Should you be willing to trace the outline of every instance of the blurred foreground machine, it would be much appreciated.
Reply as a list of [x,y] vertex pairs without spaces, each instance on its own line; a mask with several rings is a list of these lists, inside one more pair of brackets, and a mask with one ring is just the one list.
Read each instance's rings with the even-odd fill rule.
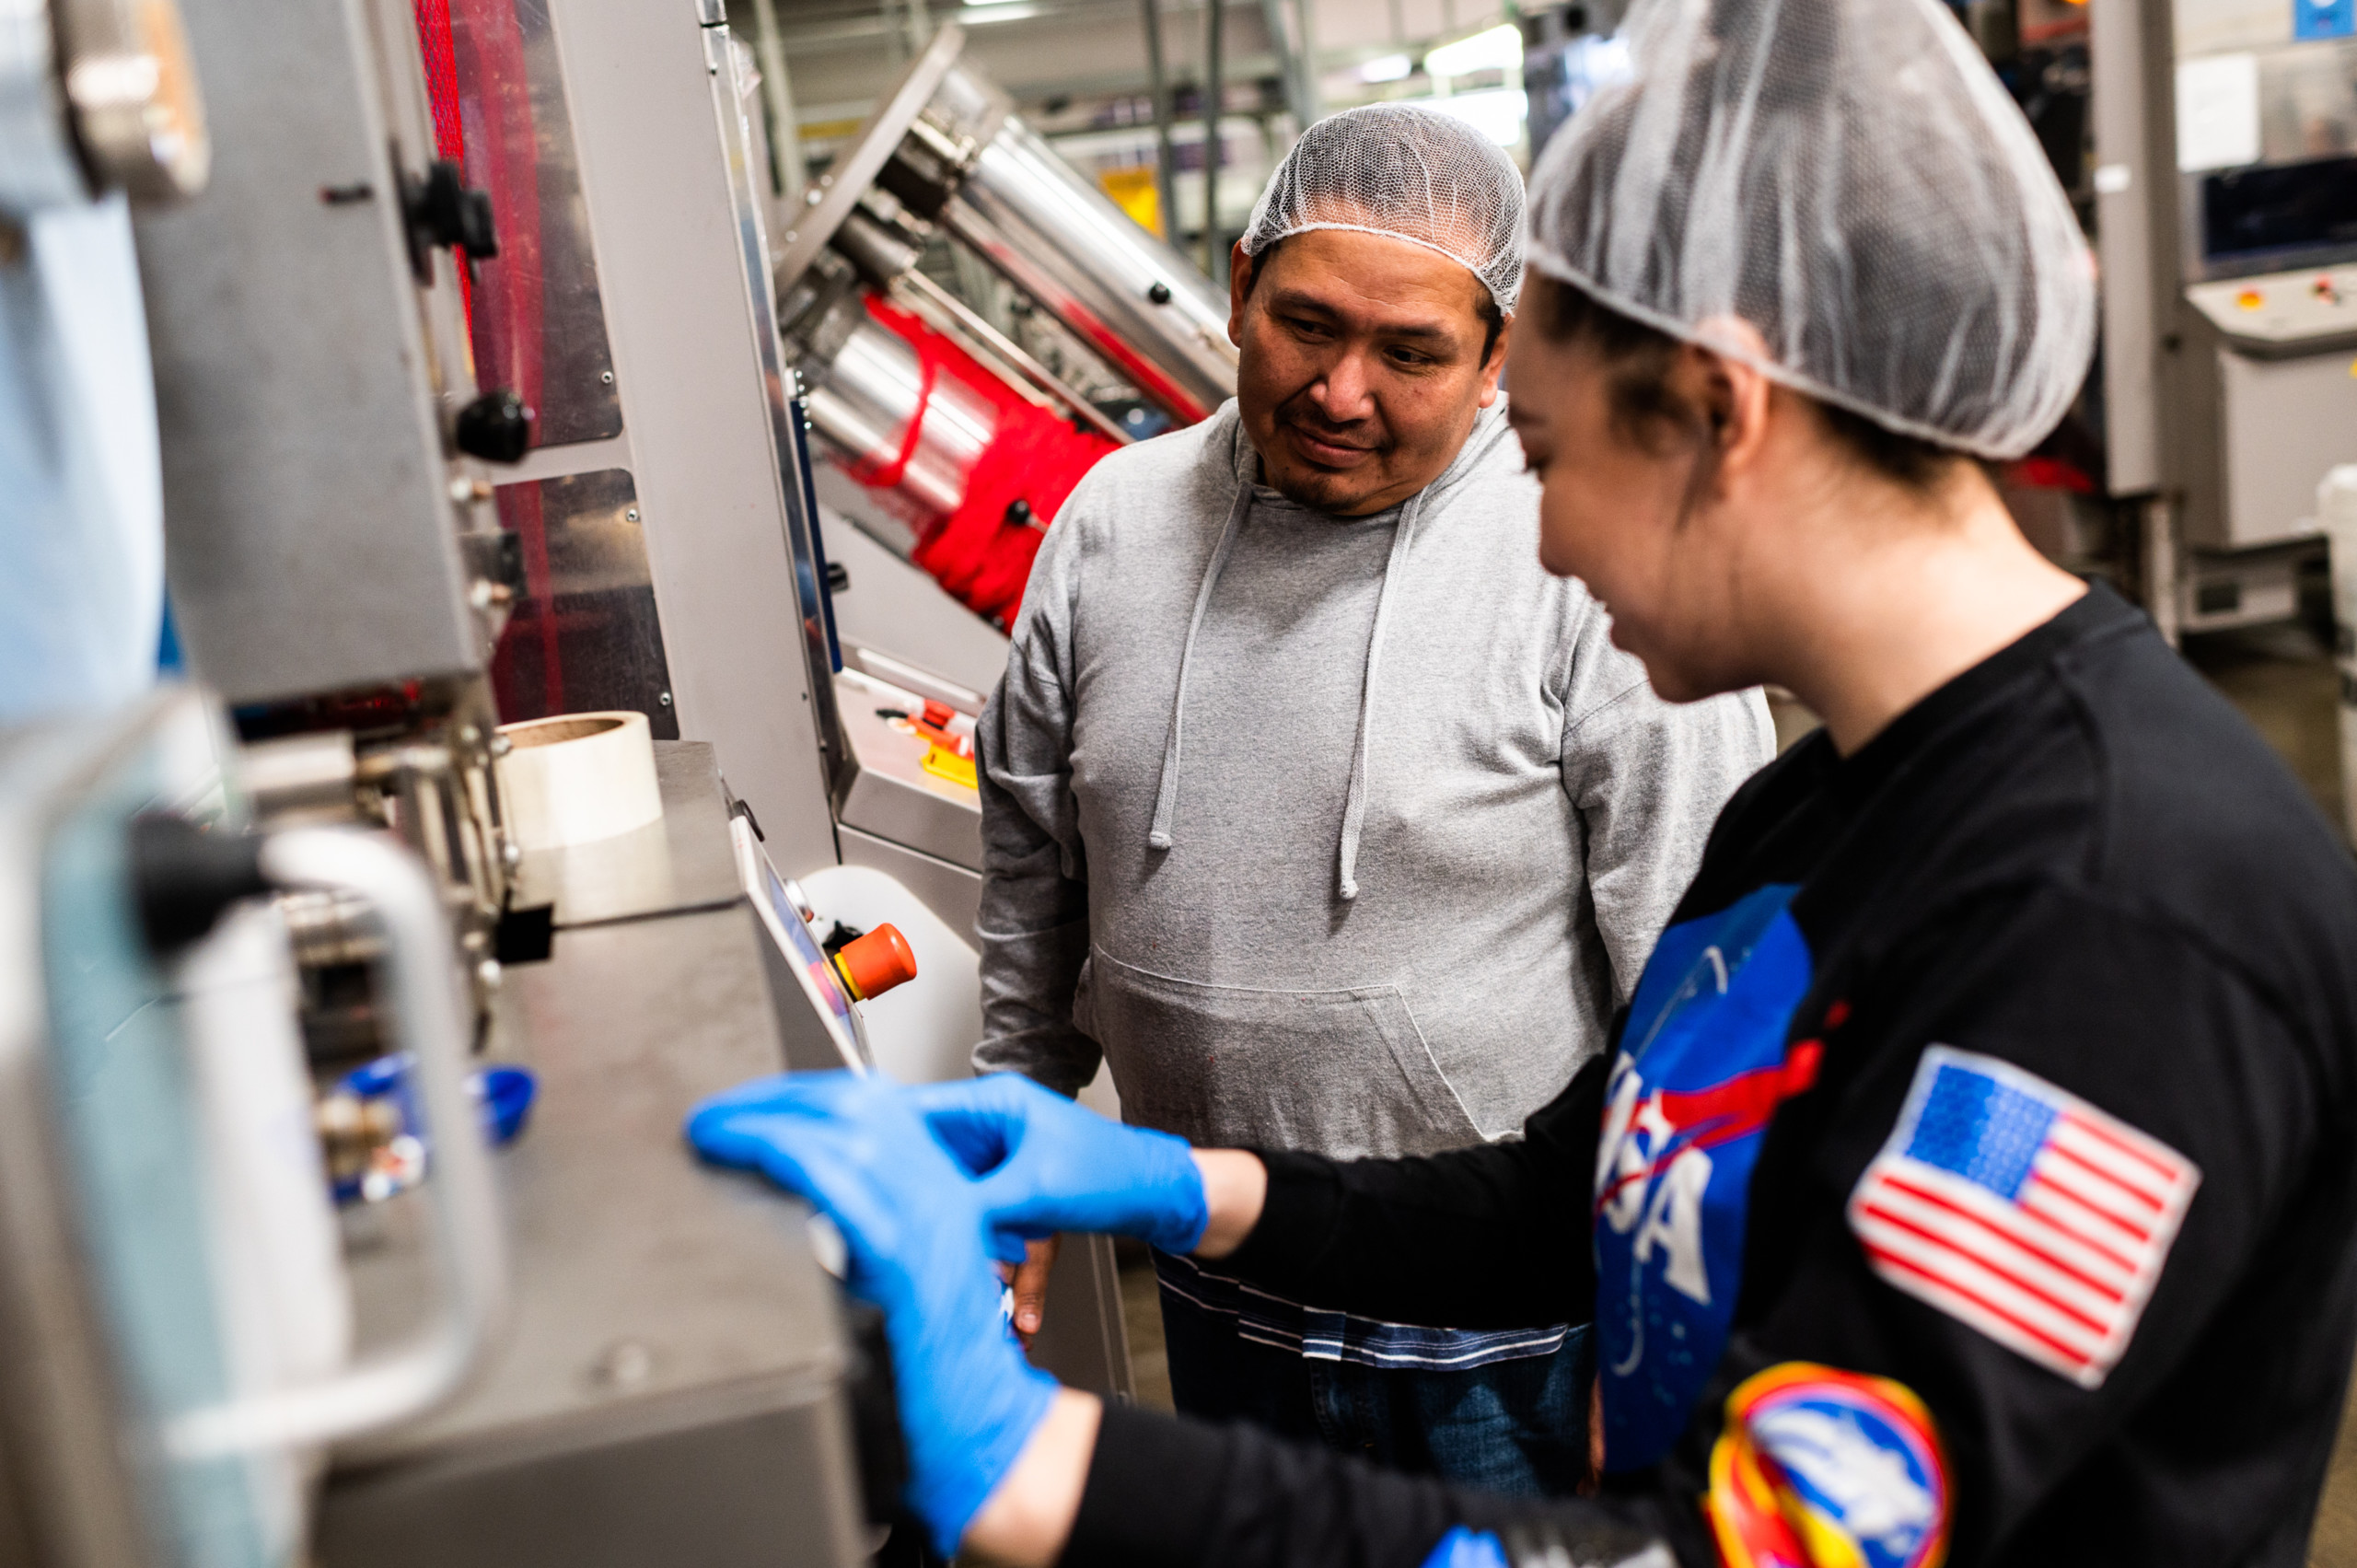
[[2293,615],[2300,564],[2319,555],[2316,489],[2331,467],[2357,459],[2357,16],[2336,0],[2179,0],[2173,6],[2093,0],[2090,21],[2098,241],[2104,285],[2104,396],[2111,493],[2146,497],[2147,596],[2165,622],[2199,631]]
[[[871,1423],[865,1463],[853,1439],[863,1356],[795,1205],[691,1160],[679,1125],[698,1097],[765,1071],[866,1065],[865,1027],[809,921],[752,831],[753,818],[709,743],[656,742],[649,815],[623,830],[536,848],[501,777],[514,765],[502,713],[518,617],[536,639],[562,618],[669,737],[679,731],[644,582],[612,571],[580,601],[531,594],[548,540],[502,526],[495,482],[564,412],[540,410],[548,365],[484,354],[465,307],[490,268],[539,247],[438,145],[416,20],[404,0],[192,0],[187,30],[213,104],[217,180],[203,202],[142,219],[138,235],[161,408],[172,598],[193,671],[227,699],[245,745],[221,761],[215,840],[250,821],[274,842],[325,833],[378,847],[406,840],[435,951],[391,941],[380,897],[311,882],[273,898],[286,979],[300,975],[299,1051],[331,1096],[328,1177],[358,1172],[330,1249],[358,1380],[403,1344],[444,1343],[441,1381],[367,1421],[304,1428],[281,1461],[326,1474],[308,1532],[302,1486],[285,1487],[276,1546],[119,1561],[444,1564],[853,1563],[893,1490],[890,1419]],[[743,677],[706,665],[705,715],[749,713],[800,671],[789,540],[776,524],[780,479],[738,286],[734,328],[755,446],[737,466],[772,503],[767,549],[739,562],[738,578],[779,592],[743,603],[739,657],[770,634],[789,657]],[[473,1105],[409,1126],[408,1102],[435,1099],[405,975],[438,976],[449,1001],[448,1057],[533,1074],[538,1098],[478,1177]],[[766,722],[739,736],[755,781],[781,721],[809,717],[798,678]],[[777,829],[827,817],[815,779],[764,806]],[[604,470],[590,521],[634,525],[626,470]],[[462,1266],[485,1249],[511,1260],[504,1292]],[[705,462],[727,508],[726,444]],[[464,1355],[437,1329],[463,1308]],[[184,1300],[134,1287],[145,1311]],[[117,818],[148,808],[125,793]]]

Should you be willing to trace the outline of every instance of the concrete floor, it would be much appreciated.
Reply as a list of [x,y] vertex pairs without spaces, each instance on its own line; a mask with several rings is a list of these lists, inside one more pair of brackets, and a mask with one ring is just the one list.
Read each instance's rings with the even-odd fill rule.
[[[2238,706],[2291,766],[2344,841],[2337,704],[2338,676],[2325,648],[2299,626],[2282,625],[2193,639],[2186,656]],[[1146,1408],[1170,1410],[1169,1386],[1154,1272],[1143,1252],[1124,1249],[1120,1275],[1123,1304],[1138,1399]],[[2357,1568],[2357,1400],[2351,1402],[2337,1446],[2310,1549],[2309,1568]],[[1784,697],[1771,704],[1782,744],[1804,735],[1815,723],[1798,704]]]

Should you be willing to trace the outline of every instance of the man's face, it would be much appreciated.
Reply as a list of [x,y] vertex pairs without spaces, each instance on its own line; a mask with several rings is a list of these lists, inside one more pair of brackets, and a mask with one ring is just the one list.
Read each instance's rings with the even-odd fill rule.
[[1399,504],[1437,479],[1459,452],[1479,410],[1495,401],[1506,334],[1484,360],[1486,288],[1467,268],[1421,246],[1386,237],[1340,229],[1295,234],[1262,257],[1260,277],[1239,246],[1232,257],[1231,338],[1239,349],[1238,398],[1241,417],[1271,487],[1301,504],[1343,517],[1371,515]]

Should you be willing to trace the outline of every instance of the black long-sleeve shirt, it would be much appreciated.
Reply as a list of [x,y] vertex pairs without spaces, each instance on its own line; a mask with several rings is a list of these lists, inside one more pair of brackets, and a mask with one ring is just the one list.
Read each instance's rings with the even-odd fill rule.
[[1653,1533],[1688,1564],[1766,1562],[1781,1499],[1876,1564],[2084,1562],[2299,1564],[2339,1417],[2357,1321],[2357,878],[2316,812],[2258,738],[2119,599],[2102,589],[1923,700],[1849,760],[1817,736],[1758,775],[1729,806],[1606,1062],[1593,1063],[1512,1142],[1422,1159],[1342,1164],[1272,1151],[1264,1216],[1226,1268],[1293,1298],[1398,1320],[1473,1328],[1596,1317],[1608,1453],[1603,1498],[1545,1503],[1484,1497],[1233,1430],[1109,1410],[1066,1563],[1413,1567],[1450,1527],[1545,1520],[1608,1558],[1609,1539]]

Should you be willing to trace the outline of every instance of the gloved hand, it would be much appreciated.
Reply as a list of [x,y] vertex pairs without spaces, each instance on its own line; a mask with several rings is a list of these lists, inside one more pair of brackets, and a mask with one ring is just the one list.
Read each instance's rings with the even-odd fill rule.
[[1424,1568],[1508,1568],[1507,1557],[1499,1537],[1488,1531],[1475,1532],[1461,1525],[1453,1528],[1438,1542],[1421,1566]]
[[917,1086],[905,1091],[939,1140],[978,1177],[980,1200],[995,1232],[992,1250],[1004,1258],[1007,1245],[1067,1230],[1132,1236],[1171,1253],[1186,1253],[1199,1245],[1210,1218],[1203,1184],[1186,1141],[1162,1132],[1123,1126],[1015,1074],[996,1074],[970,1081]]
[[685,1129],[693,1147],[712,1161],[762,1172],[777,1184],[808,1199],[833,1220],[847,1242],[850,1288],[883,1309],[911,1473],[906,1495],[945,1558],[954,1554],[969,1523],[1006,1474],[1048,1409],[1057,1385],[1028,1364],[1002,1318],[1000,1285],[984,1252],[986,1223],[979,1187],[934,1137],[901,1088],[839,1071],[758,1080],[705,1101],[691,1113]]

